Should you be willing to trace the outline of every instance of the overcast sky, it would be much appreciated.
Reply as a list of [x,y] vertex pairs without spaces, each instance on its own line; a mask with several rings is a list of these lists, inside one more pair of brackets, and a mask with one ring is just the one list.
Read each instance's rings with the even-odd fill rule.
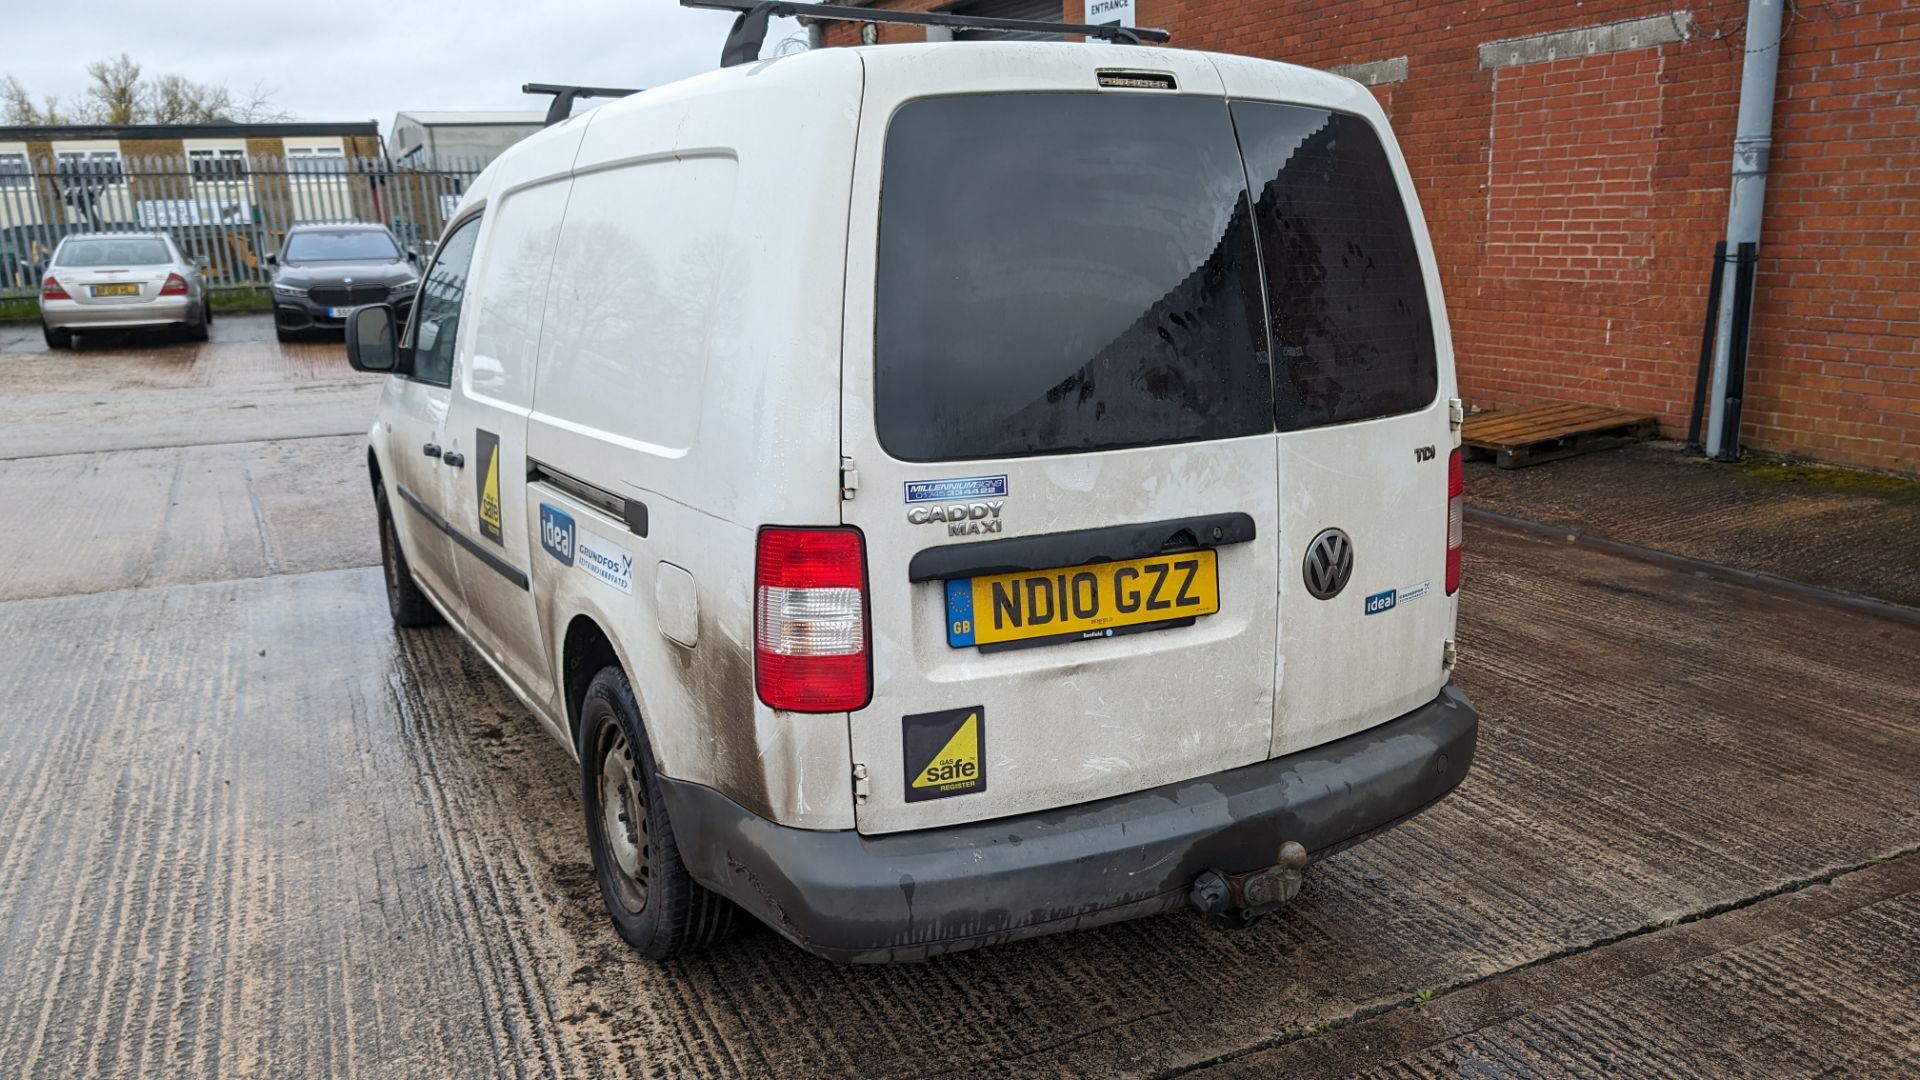
[[[95,0],[79,5],[11,2],[0,29],[0,74],[15,74],[39,99],[51,93],[72,100],[86,87],[85,66],[90,60],[127,53],[150,75],[176,72],[199,81],[224,82],[241,97],[257,83],[273,91],[273,103],[307,121],[378,121],[384,136],[401,109],[542,109],[547,101],[518,92],[524,81],[644,88],[716,68],[731,13],[681,8],[675,0],[337,0],[290,5],[263,0],[186,0],[172,4],[141,0]],[[793,20],[775,20],[768,36],[767,54],[800,29]]]

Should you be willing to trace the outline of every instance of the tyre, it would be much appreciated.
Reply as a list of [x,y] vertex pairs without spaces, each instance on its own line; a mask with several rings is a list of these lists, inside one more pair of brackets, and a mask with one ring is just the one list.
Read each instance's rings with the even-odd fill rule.
[[214,319],[214,310],[211,305],[211,300],[209,295],[203,302],[203,324],[210,326],[211,323]]
[[43,336],[48,349],[70,349],[73,343],[72,332],[65,328],[58,329],[50,327],[43,323]]
[[205,342],[209,340],[209,325],[204,321],[197,323],[190,323],[184,329],[184,335],[187,340],[195,342]]
[[276,339],[280,342],[285,343],[290,342],[294,340],[294,333],[283,327],[276,325],[275,330]]
[[406,628],[428,627],[439,623],[441,619],[438,612],[413,580],[403,551],[400,545],[384,489],[377,487],[375,497],[384,577],[390,614],[395,625]]
[[622,939],[652,960],[666,960],[702,949],[724,938],[731,931],[737,910],[731,902],[694,881],[679,857],[661,788],[628,679],[618,667],[605,668],[595,675],[586,692],[581,709],[580,733],[582,797],[594,871],[609,915]]

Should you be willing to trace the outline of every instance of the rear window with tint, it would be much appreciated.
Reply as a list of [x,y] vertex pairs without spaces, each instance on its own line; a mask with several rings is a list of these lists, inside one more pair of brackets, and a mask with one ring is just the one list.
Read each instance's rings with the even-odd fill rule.
[[1273,425],[1259,276],[1242,166],[1227,106],[1219,99],[1111,94],[1001,94],[924,99],[902,106],[888,129],[881,196],[876,307],[876,422],[881,443],[893,456],[911,461],[1030,455],[1238,436],[1269,431]]
[[1235,101],[1232,111],[1253,186],[1256,224],[1267,284],[1278,427],[1291,430],[1417,410],[1434,401],[1438,384],[1433,325],[1419,257],[1389,159],[1370,124],[1356,116],[1288,105]]
[[79,240],[72,240],[59,250],[57,266],[81,268],[132,267],[171,263],[173,259],[170,250],[163,241],[151,238],[126,237]]

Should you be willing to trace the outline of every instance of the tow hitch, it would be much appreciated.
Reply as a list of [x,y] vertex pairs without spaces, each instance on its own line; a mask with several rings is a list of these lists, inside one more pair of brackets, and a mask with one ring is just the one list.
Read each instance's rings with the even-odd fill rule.
[[1210,923],[1221,928],[1239,928],[1248,926],[1292,900],[1300,891],[1309,854],[1299,842],[1287,841],[1280,846],[1276,865],[1242,874],[1225,874],[1217,870],[1208,870],[1197,877],[1190,888],[1189,900],[1194,909],[1205,915]]

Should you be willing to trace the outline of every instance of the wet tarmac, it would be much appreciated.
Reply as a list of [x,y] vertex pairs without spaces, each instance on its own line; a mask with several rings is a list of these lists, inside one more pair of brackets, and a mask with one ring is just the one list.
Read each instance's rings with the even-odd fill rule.
[[[695,959],[655,966],[629,952],[605,924],[588,870],[572,763],[449,630],[394,631],[383,609],[360,446],[366,409],[325,431],[301,387],[372,399],[331,342],[280,353],[263,320],[221,319],[209,346],[138,342],[47,357],[12,328],[0,328],[0,396],[9,417],[36,417],[35,399],[115,394],[111,422],[0,428],[0,730],[0,1076],[954,1075],[1623,1074],[1915,1075],[1920,1055],[1920,628],[1486,525],[1469,527],[1459,677],[1486,717],[1476,768],[1456,795],[1404,827],[1315,867],[1297,905],[1251,930],[1223,935],[1182,914],[894,968],[848,968],[809,958],[758,927]],[[207,407],[190,443],[153,444],[158,419],[242,392],[259,394],[258,418]]]

